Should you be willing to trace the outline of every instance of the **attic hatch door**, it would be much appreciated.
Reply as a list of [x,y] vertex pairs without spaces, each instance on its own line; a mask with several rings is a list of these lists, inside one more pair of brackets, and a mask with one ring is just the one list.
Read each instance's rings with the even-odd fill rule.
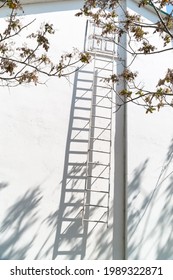
[[95,52],[105,55],[116,55],[115,46],[116,46],[115,41],[116,43],[116,35],[115,33],[102,35],[103,30],[102,25],[97,26],[94,22],[90,21],[87,21],[86,28],[85,45],[84,50],[87,51],[92,52],[96,53]]

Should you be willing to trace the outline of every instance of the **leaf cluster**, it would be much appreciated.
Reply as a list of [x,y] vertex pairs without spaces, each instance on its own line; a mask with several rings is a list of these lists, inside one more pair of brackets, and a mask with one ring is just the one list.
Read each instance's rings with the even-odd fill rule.
[[[126,50],[132,57],[131,65],[137,57],[143,55],[152,55],[173,50],[173,46],[170,46],[170,42],[173,41],[173,11],[169,14],[162,13],[161,9],[162,9],[168,4],[173,4],[173,1],[167,0],[140,0],[138,6],[140,8],[149,6],[153,11],[157,17],[157,21],[152,23],[147,21],[139,14],[128,12],[124,7],[122,1],[118,1],[110,0],[106,1],[102,0],[86,0],[83,7],[77,15],[78,16],[86,16],[97,26],[102,27],[102,36],[106,36],[110,34],[116,34],[114,44],[120,49]],[[168,69],[164,77],[159,80],[155,87],[155,91],[151,91],[139,86],[136,82],[137,74],[130,71],[129,65],[123,72],[117,76],[114,74],[108,78],[105,78],[105,82],[113,84],[113,89],[115,89],[114,85],[123,79],[126,83],[126,88],[116,93],[121,101],[120,107],[124,103],[132,102],[145,107],[146,109],[146,113],[151,113],[158,109],[168,105],[171,106],[173,105],[172,97],[173,93],[173,69]],[[124,46],[121,42],[124,35],[127,39],[127,46]],[[153,39],[159,37],[163,47],[157,45],[158,40]]]
[[[83,64],[88,64],[92,59],[89,52],[80,52],[75,49],[70,53],[63,54],[57,62],[51,60],[49,53],[50,49],[50,36],[53,36],[55,32],[53,25],[49,23],[42,24],[39,29],[29,34],[25,31],[32,30],[35,20],[31,21],[27,23],[23,23],[21,18],[17,13],[23,11],[19,0],[6,0],[0,2],[0,9],[7,7],[9,10],[9,17],[5,21],[6,26],[0,33],[0,86],[14,86],[25,83],[32,83],[36,85],[40,82],[40,73],[50,77],[59,77],[66,76],[76,71],[77,67],[82,67]],[[109,34],[116,34],[114,43],[117,47],[127,51],[132,57],[131,65],[137,57],[143,55],[150,55],[173,50],[172,45],[170,48],[170,43],[173,39],[173,18],[172,16],[173,12],[168,15],[161,13],[160,9],[167,4],[171,4],[173,1],[165,0],[158,0],[154,1],[148,0],[141,0],[138,5],[140,7],[150,6],[157,17],[157,21],[153,23],[148,23],[138,14],[132,14],[127,11],[119,0],[86,0],[83,6],[76,16],[84,16],[91,20],[95,25],[102,28],[102,36],[109,36]],[[118,96],[121,101],[118,105],[120,107],[128,102],[132,102],[145,108],[147,113],[151,113],[167,105],[173,106],[173,69],[169,68],[163,77],[161,77],[155,86],[155,90],[149,90],[137,84],[136,80],[139,74],[130,70],[130,66],[126,66],[125,70],[118,75],[114,74],[104,79],[105,83],[109,84]],[[159,49],[150,39],[148,35],[159,36],[163,47]],[[126,85],[124,89],[117,91],[115,85],[121,81],[125,81]],[[128,38],[126,47],[122,43],[122,39],[124,35]]]
[[[82,64],[89,63],[89,55],[81,53],[75,49],[71,53],[63,54],[59,60],[57,57],[57,62],[51,60],[49,52],[50,48],[50,36],[53,36],[55,32],[54,26],[49,23],[42,23],[39,29],[28,34],[29,30],[34,30],[33,26],[36,20],[29,21],[28,23],[24,23],[21,16],[20,17],[19,12],[23,11],[19,0],[8,0],[4,1],[0,1],[0,9],[5,8],[9,8],[9,17],[4,19],[5,27],[0,33],[0,86],[15,86],[26,83],[32,83],[36,85],[41,82],[40,75],[41,73],[49,77],[59,77],[69,75],[69,69],[79,62]],[[77,68],[73,68],[71,72],[75,71]]]

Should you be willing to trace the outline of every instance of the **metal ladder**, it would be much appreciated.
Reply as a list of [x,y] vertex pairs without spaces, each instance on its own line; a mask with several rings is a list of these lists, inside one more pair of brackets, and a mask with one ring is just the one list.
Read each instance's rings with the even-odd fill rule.
[[112,134],[112,106],[113,102],[112,98],[113,92],[111,86],[105,83],[105,77],[109,77],[113,74],[114,66],[114,59],[113,54],[111,55],[105,56],[99,52],[95,51],[94,58],[93,81],[93,89],[91,101],[91,107],[89,131],[88,149],[86,167],[86,179],[83,206],[83,223],[90,222],[99,223],[103,223],[108,225],[109,213],[110,188],[111,166],[111,156]]

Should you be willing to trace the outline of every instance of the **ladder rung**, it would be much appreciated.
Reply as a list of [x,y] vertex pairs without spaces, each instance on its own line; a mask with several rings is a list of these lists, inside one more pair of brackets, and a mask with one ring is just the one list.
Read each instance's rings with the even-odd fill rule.
[[69,154],[87,154],[89,152],[85,151],[69,151]]
[[[115,52],[114,50],[112,51],[101,50],[97,48],[93,48],[95,49],[91,49],[87,51],[89,53],[94,56],[97,54],[97,58],[99,56],[103,57],[107,57],[113,59],[118,58],[116,57],[115,56]],[[105,60],[101,60],[104,61],[106,62]],[[109,61],[111,60],[107,61],[108,62],[111,62]],[[112,61],[111,63],[113,63]]]
[[67,218],[66,217],[62,218],[63,223],[65,221],[73,222],[80,221],[83,219],[81,218]]
[[73,119],[85,120],[89,121],[90,119],[90,118],[78,116],[74,116]]
[[89,80],[79,78],[76,80],[80,81],[87,82],[93,82],[93,80]]
[[112,90],[111,87],[102,86],[96,85],[93,86],[95,87],[99,87],[100,88]]
[[91,98],[81,97],[76,97],[76,100],[80,100],[91,101]]
[[90,88],[85,88],[77,87],[76,90],[88,91],[92,91],[92,89]]
[[111,140],[104,139],[100,138],[90,137],[91,139],[101,141],[107,142],[111,142]]
[[82,163],[76,162],[70,162],[69,161],[68,166],[76,166],[74,167],[79,166],[86,166],[86,162]]
[[112,100],[112,98],[107,96],[100,95],[96,94],[93,94],[93,96],[104,98],[109,98],[107,99]]
[[103,61],[106,62],[113,63],[113,61],[111,60],[106,60],[98,58],[95,58],[95,60]]
[[112,107],[105,106],[94,104],[92,104],[92,106],[106,109],[111,109]]
[[58,250],[57,254],[59,255],[63,255],[67,256],[71,255],[72,256],[77,256],[77,255],[81,256],[82,252],[82,250],[78,250],[74,249],[76,250],[65,250],[67,251],[63,250],[65,251],[59,250]]
[[[112,69],[105,68],[103,67],[99,67],[95,66],[95,69],[101,69],[102,71],[106,70],[107,71],[111,71],[112,73]],[[97,75],[96,77],[98,77]],[[105,78],[105,77],[104,76],[104,78]]]
[[105,194],[110,192],[106,191],[102,191],[89,189],[85,189],[85,191],[91,192],[104,193],[105,193]]
[[70,188],[72,189],[66,189],[65,192],[71,192],[84,193],[85,190],[83,189],[76,189]]
[[92,115],[92,117],[99,118],[106,119],[110,120],[111,118],[110,117],[106,117],[97,115]]
[[108,222],[100,220],[93,220],[87,219],[83,219],[83,221],[90,222],[100,223],[104,223],[107,224]]
[[80,143],[88,143],[88,140],[80,139],[72,139],[71,142]]
[[91,109],[92,108],[80,107],[74,107],[74,109],[81,110],[86,110],[90,111]]
[[83,234],[78,234],[75,232],[74,231],[73,235],[71,231],[70,234],[66,232],[64,233],[62,233],[58,236],[61,238],[69,239],[70,237],[70,239],[73,238],[82,238],[83,236]]
[[72,130],[76,130],[75,131],[77,130],[78,131],[89,131],[89,128],[82,128],[72,127]]
[[78,202],[71,203],[67,202],[63,204],[65,205],[63,206],[68,207],[83,207],[83,203],[81,202],[82,203]]
[[103,76],[95,75],[95,77],[100,78],[101,78],[105,79],[107,77]]
[[88,162],[88,164],[90,164],[102,166],[109,167],[111,165],[109,164],[105,164],[93,162]]
[[87,151],[98,152],[99,153],[110,154],[110,152],[103,151],[91,149],[90,149]]
[[104,179],[109,180],[109,178],[108,177],[96,176],[91,176],[93,175],[89,176],[88,177],[96,179]]
[[91,128],[93,128],[105,130],[109,130],[110,131],[112,129],[100,127],[95,126],[91,126]]
[[92,71],[80,70],[79,69],[78,73],[82,73],[80,72],[84,73],[93,74],[93,72]]
[[108,209],[110,207],[101,205],[93,204],[86,204],[83,206],[89,206],[93,207],[104,208]]
[[95,39],[99,39],[101,41],[105,41],[114,42],[115,38],[115,35],[114,37],[110,37],[106,36],[108,37],[98,34],[94,33],[96,34],[93,34],[92,38]]
[[79,180],[83,179],[86,179],[88,177],[84,176],[70,175],[69,175],[65,178],[70,179],[81,179]]

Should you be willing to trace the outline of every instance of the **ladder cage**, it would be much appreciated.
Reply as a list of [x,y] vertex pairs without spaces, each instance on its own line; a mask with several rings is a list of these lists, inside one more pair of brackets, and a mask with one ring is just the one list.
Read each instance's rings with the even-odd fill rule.
[[116,33],[106,34],[103,35],[103,24],[97,25],[92,21],[88,20],[86,25],[85,38],[85,42],[84,49],[85,51],[94,52],[98,52],[103,54],[112,55],[112,54],[116,55],[116,43],[118,39]]

